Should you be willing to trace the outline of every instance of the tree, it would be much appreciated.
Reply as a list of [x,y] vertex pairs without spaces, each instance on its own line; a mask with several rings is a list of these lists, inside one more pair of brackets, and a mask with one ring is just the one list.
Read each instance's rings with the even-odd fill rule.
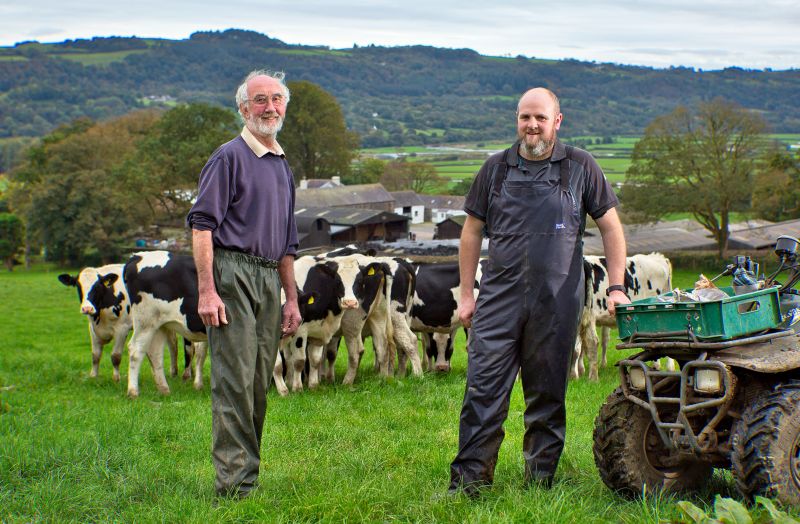
[[6,265],[8,271],[12,271],[16,260],[16,255],[19,253],[24,241],[24,227],[22,222],[16,215],[9,213],[0,213],[0,257]]
[[800,153],[794,156],[773,147],[764,155],[764,168],[757,174],[753,198],[753,209],[758,217],[773,221],[782,221],[800,217]]
[[450,193],[454,195],[459,195],[466,196],[469,192],[472,186],[474,180],[474,176],[473,178],[466,178],[457,183],[450,189]]
[[445,179],[437,174],[433,165],[423,161],[407,161],[404,157],[388,163],[380,180],[386,189],[390,191],[412,190],[418,193],[425,193],[432,190],[444,182]]
[[221,144],[230,140],[238,134],[239,126],[235,112],[201,103],[192,103],[178,106],[164,113],[158,121],[137,144],[135,152],[124,164],[121,177],[131,190],[141,195],[154,217],[167,220],[181,218],[188,212],[192,198],[196,193],[199,174],[209,157]]
[[127,232],[147,221],[147,209],[141,205],[140,194],[129,191],[119,177],[119,166],[128,155],[133,153],[137,141],[143,138],[158,118],[158,114],[150,111],[140,111],[106,122],[98,124],[83,120],[57,130],[28,152],[28,160],[12,172],[12,207],[25,220],[30,241],[41,241],[50,260],[77,265],[85,260],[90,251],[95,251],[99,261],[118,261]]
[[350,174],[342,178],[342,183],[347,185],[358,184],[369,184],[379,182],[384,172],[387,163],[382,160],[374,158],[364,158],[353,166]]
[[358,134],[347,130],[341,108],[334,97],[319,86],[308,81],[288,82],[291,93],[291,101],[287,108],[285,123],[279,137],[279,141],[286,152],[288,160],[296,179],[305,178],[328,178],[339,175],[344,180],[350,175],[351,162],[357,154],[358,142]]
[[715,99],[698,105],[696,112],[680,106],[669,114],[657,118],[647,127],[644,137],[634,147],[631,165],[627,172],[622,194],[625,208],[647,219],[657,219],[671,212],[690,212],[716,239],[720,256],[724,255],[728,243],[730,213],[748,210],[753,190],[760,136],[766,125],[759,115],[721,99]]

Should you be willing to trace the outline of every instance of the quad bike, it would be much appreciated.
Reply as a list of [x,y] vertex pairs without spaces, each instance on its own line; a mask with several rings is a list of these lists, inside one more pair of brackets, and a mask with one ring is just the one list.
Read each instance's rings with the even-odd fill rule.
[[[733,288],[719,288],[729,297],[709,302],[668,302],[669,294],[618,307],[617,321],[622,341],[617,349],[639,348],[643,351],[619,362],[620,385],[607,399],[595,420],[593,454],[602,481],[612,490],[634,497],[653,492],[676,492],[700,489],[711,476],[713,468],[731,468],[738,489],[747,500],[761,494],[789,505],[800,505],[800,336],[794,323],[800,316],[800,293],[792,287],[800,281],[799,240],[790,236],[780,236],[774,249],[781,266],[758,285],[736,295]],[[748,257],[737,257],[718,277],[752,267]],[[671,357],[680,364],[677,371],[657,371],[653,364],[663,357]],[[781,284],[774,277],[786,273],[785,283]]]

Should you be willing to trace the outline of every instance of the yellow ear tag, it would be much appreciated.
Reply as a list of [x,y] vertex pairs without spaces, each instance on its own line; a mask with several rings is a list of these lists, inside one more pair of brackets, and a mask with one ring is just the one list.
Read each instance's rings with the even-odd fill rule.
[[312,296],[311,295],[308,299],[307,304],[309,304],[309,305],[314,303],[314,297]]
[[111,288],[113,284],[109,281],[105,281],[104,283],[106,288]]
[[375,269],[371,267],[368,271],[367,275],[370,276],[371,276],[375,274]]

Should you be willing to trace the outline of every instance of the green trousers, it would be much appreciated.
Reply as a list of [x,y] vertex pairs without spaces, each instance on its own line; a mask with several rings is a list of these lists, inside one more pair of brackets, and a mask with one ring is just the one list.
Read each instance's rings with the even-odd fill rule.
[[225,305],[228,325],[207,328],[211,357],[212,443],[212,459],[216,472],[215,488],[218,494],[234,494],[243,497],[256,486],[260,462],[260,446],[266,412],[268,391],[279,344],[281,319],[280,282],[276,262],[238,252],[218,249],[214,250],[214,278],[217,291]]

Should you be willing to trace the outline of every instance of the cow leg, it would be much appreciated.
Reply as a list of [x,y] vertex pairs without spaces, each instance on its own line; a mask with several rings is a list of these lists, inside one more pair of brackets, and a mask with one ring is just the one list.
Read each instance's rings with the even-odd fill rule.
[[327,382],[333,384],[335,383],[335,361],[338,355],[338,350],[341,337],[335,336],[327,343],[325,350],[325,372],[324,377]]
[[120,373],[119,369],[128,333],[131,328],[127,327],[116,332],[114,336],[114,343],[111,355],[113,369],[113,373],[112,377],[114,381],[118,383],[120,380]]
[[309,389],[316,389],[319,385],[320,370],[324,354],[325,346],[319,339],[309,339],[307,345],[307,356],[309,364],[308,383]]
[[436,351],[435,355],[436,361],[434,367],[435,371],[440,372],[450,372],[450,363],[447,354],[449,348],[452,348],[452,336],[448,333],[432,333],[432,338],[434,342],[433,346]]
[[282,348],[277,352],[275,364],[273,371],[273,382],[279,395],[283,397],[288,395],[289,391],[284,380],[284,360],[283,356],[284,352]]
[[139,374],[142,362],[156,331],[148,326],[135,326],[133,335],[129,343],[129,362],[127,395],[132,398],[139,397]]
[[596,327],[594,322],[589,322],[585,331],[585,336],[582,342],[585,349],[589,367],[589,380],[594,381],[599,381],[598,362],[598,349],[599,341],[597,336]]
[[396,346],[401,350],[398,354],[398,373],[400,377],[405,376],[407,363],[409,359],[412,367],[412,375],[417,376],[422,376],[422,367],[417,347],[417,339],[415,334],[408,327],[405,316],[398,318],[396,322],[393,321],[394,327],[393,336]]
[[291,391],[296,393],[303,391],[302,376],[305,367],[306,359],[306,340],[304,336],[292,337],[289,342],[290,350],[290,361],[287,367],[287,376],[290,380]]
[[582,341],[583,333],[583,328],[580,328],[580,333],[578,337],[576,337],[576,342],[573,351],[570,369],[570,379],[578,379],[585,371],[583,360],[583,346]]
[[610,334],[611,328],[607,326],[602,326],[601,331],[602,358],[601,363],[601,367],[607,367],[607,352],[608,346],[610,339]]
[[187,381],[192,379],[192,358],[194,358],[195,351],[196,347],[195,344],[189,341],[184,338],[183,344],[184,364],[184,371],[182,375],[182,380]]
[[348,355],[348,368],[342,383],[346,385],[352,385],[356,377],[359,364],[364,351],[364,347],[360,332],[354,336],[351,334],[345,334],[345,339]]
[[152,338],[147,356],[151,364],[154,381],[159,392],[164,395],[168,395],[170,392],[164,373],[163,350],[164,346],[172,334],[162,328],[157,331]]
[[433,371],[435,359],[435,352],[432,348],[432,344],[436,345],[432,340],[432,334],[425,332],[420,333],[420,338],[422,342],[423,364],[425,371]]
[[175,378],[178,374],[177,355],[177,333],[171,332],[167,334],[166,341],[169,350],[170,360],[170,376]]
[[385,328],[381,330],[380,322],[377,322],[371,319],[366,320],[370,325],[370,329],[372,333],[373,345],[375,353],[375,357],[379,365],[380,373],[383,377],[389,377],[389,354],[391,351],[389,347],[389,340],[386,334]]
[[91,327],[90,323],[89,328],[92,352],[92,368],[90,373],[90,377],[94,378],[98,376],[99,372],[99,366],[102,355],[103,347],[103,343]]
[[[193,386],[195,390],[203,390],[203,369],[208,350],[208,342],[196,342],[192,344],[194,356],[194,377]],[[190,372],[189,374],[191,377],[191,367],[189,367]]]

